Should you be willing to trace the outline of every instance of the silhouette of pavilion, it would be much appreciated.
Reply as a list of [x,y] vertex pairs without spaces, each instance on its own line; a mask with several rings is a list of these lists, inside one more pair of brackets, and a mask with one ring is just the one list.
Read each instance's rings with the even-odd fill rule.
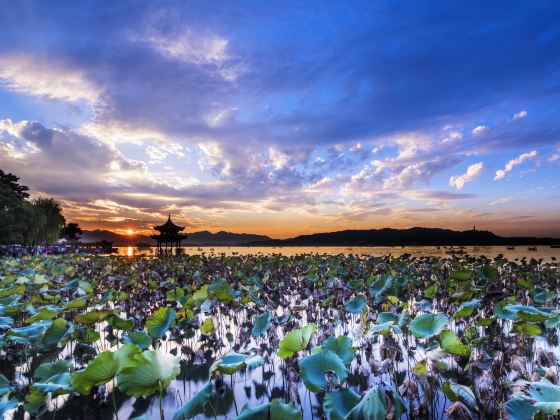
[[157,241],[158,254],[173,254],[173,250],[175,247],[175,254],[177,254],[182,240],[187,238],[188,234],[184,234],[178,233],[184,230],[185,227],[178,226],[173,223],[169,214],[167,222],[159,226],[154,226],[154,229],[159,232],[159,234],[149,236]]

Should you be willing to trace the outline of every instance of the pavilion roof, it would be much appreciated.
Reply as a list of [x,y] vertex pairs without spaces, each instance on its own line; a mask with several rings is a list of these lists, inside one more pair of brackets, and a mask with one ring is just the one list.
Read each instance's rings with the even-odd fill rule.
[[180,231],[184,230],[185,227],[181,227],[174,224],[171,219],[170,215],[169,214],[168,220],[163,224],[158,226],[154,226],[154,229],[159,231],[163,233],[164,232],[168,233],[170,232],[174,232],[176,233]]

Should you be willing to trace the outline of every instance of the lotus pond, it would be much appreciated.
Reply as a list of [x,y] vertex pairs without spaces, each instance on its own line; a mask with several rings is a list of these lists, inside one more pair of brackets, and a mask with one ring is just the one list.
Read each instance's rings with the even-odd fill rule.
[[399,256],[317,255],[197,255],[160,258],[72,255],[0,260],[0,413],[10,418],[81,419],[237,418],[244,419],[330,419],[499,418],[526,419],[558,414],[560,407],[558,329],[560,325],[558,264],[554,261],[475,257],[452,258]]

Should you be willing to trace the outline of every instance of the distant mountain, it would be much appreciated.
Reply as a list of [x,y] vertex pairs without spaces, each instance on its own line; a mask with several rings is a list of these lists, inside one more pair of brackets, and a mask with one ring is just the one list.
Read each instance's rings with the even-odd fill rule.
[[392,229],[388,228],[367,230],[346,230],[334,232],[303,235],[283,240],[272,240],[247,245],[266,246],[390,246],[413,245],[535,245],[545,245],[559,243],[560,239],[529,237],[502,237],[488,231],[475,230],[461,231],[455,231],[447,229],[414,227],[409,229]]
[[[201,231],[188,234],[188,238],[181,243],[184,245],[200,246],[207,245],[218,246],[222,245],[227,246],[238,245],[248,243],[257,243],[261,241],[268,241],[273,240],[269,237],[264,235],[248,234],[242,233],[240,234],[222,231],[216,233],[212,233],[208,231]],[[83,230],[82,242],[97,242],[103,240],[112,241],[114,246],[131,246],[140,243],[148,243],[154,245],[157,243],[147,235],[136,235],[132,236],[126,235],[121,235],[111,231],[105,230],[95,230],[91,231]]]

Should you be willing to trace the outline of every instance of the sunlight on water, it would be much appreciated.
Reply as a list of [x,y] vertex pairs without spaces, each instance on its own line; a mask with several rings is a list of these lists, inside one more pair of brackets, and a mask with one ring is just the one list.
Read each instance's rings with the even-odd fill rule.
[[[255,255],[260,254],[264,255],[279,254],[286,256],[290,256],[313,253],[333,255],[342,254],[347,255],[352,254],[357,255],[380,256],[392,255],[396,257],[405,254],[409,254],[416,257],[432,256],[437,257],[451,257],[450,247],[418,246],[401,246],[354,247],[340,246],[310,247],[300,246],[280,247],[217,246],[213,247],[182,247],[181,251],[188,255],[213,254],[217,255],[223,253],[228,256],[237,255]],[[547,246],[539,246],[534,250],[528,250],[528,246],[518,246],[513,249],[509,249],[505,246],[467,246],[463,248],[465,253],[472,256],[485,256],[489,258],[493,258],[500,254],[511,260],[526,258],[542,259],[549,262],[554,258],[560,258],[560,248],[551,248]],[[141,248],[130,246],[117,247],[118,255],[127,256],[155,256],[157,247]]]

